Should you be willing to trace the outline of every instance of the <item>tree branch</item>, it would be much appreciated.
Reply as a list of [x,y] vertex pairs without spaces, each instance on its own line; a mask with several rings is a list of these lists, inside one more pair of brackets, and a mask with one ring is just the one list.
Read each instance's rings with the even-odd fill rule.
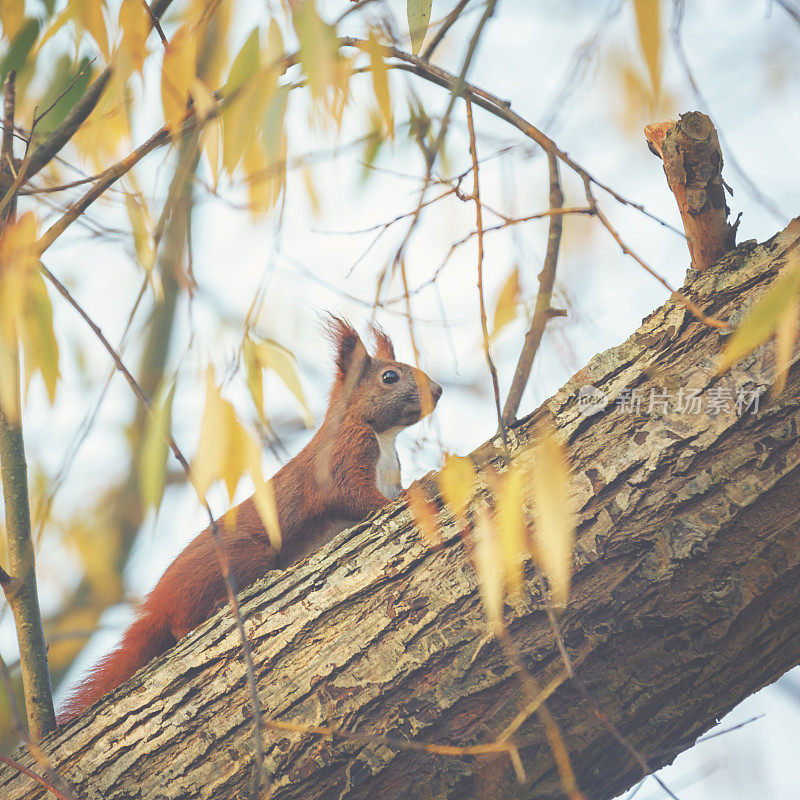
[[552,315],[551,303],[556,274],[563,224],[563,214],[551,213],[563,207],[564,199],[558,168],[558,162],[554,154],[548,152],[550,218],[546,253],[543,268],[539,275],[539,287],[534,312],[529,329],[526,335],[502,415],[507,426],[515,419],[521,399],[529,378],[533,362],[540,346],[545,327]]
[[[2,587],[14,616],[19,647],[21,671],[28,725],[31,736],[37,739],[55,729],[55,719],[45,643],[37,591],[34,550],[32,541],[26,459],[23,439],[20,388],[19,345],[16,330],[5,344],[11,368],[4,378],[10,382],[6,392],[14,402],[0,405],[0,471],[2,478],[6,533],[10,574],[3,572]],[[15,101],[15,76],[12,71],[5,80],[2,146],[0,153],[0,170],[13,167],[13,140]],[[5,226],[14,221],[16,202],[12,194],[5,218],[0,225],[0,237],[4,232]]]

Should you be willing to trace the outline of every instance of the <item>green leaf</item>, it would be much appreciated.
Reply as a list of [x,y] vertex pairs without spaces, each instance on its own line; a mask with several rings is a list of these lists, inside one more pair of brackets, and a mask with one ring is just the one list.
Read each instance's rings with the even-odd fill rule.
[[263,142],[265,154],[271,163],[278,162],[284,160],[285,124],[285,119],[288,105],[289,91],[287,87],[281,86],[276,90],[267,107],[263,123]]
[[412,47],[412,53],[416,56],[419,52],[427,32],[431,14],[432,0],[407,0],[407,14]]
[[159,508],[162,499],[165,485],[169,450],[168,440],[170,436],[172,408],[175,390],[174,382],[168,392],[157,402],[148,418],[143,440],[139,468],[140,487],[144,506]]
[[260,46],[259,42],[260,32],[259,28],[255,27],[248,36],[232,64],[224,90],[226,96],[238,90],[254,75],[259,66],[260,60]]
[[20,71],[25,64],[27,58],[39,34],[41,24],[35,19],[28,19],[22,26],[5,55],[0,62],[0,84],[4,81],[8,73],[12,70]]

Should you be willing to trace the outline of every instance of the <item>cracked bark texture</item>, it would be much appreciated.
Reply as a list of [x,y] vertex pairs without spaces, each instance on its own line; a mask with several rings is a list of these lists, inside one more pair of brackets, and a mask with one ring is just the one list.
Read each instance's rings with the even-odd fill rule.
[[[560,618],[567,648],[591,696],[655,768],[668,762],[742,699],[800,662],[800,370],[796,351],[786,390],[780,397],[762,396],[759,410],[739,413],[731,402],[717,414],[662,411],[627,413],[612,401],[623,391],[698,389],[704,399],[768,389],[774,376],[773,347],[768,343],[720,378],[714,368],[725,337],[699,323],[680,304],[670,301],[650,316],[627,342],[597,356],[544,405],[510,432],[511,455],[527,445],[539,420],[550,417],[574,458],[578,526],[572,594]],[[267,716],[442,743],[464,744],[490,741],[525,703],[519,682],[484,624],[476,581],[461,539],[443,511],[444,546],[432,549],[416,532],[401,500],[333,542],[289,573],[273,572],[242,594],[263,704]],[[230,614],[224,610],[70,725],[45,739],[44,749],[83,799],[232,798],[247,796],[252,742],[249,703],[237,634]],[[528,781],[518,786],[506,757],[454,758],[283,731],[265,731],[264,747],[277,799],[560,797],[555,765],[534,715],[516,734]],[[797,221],[765,244],[745,243],[702,274],[691,270],[683,290],[709,314],[736,321],[799,251],[800,225]],[[612,797],[636,781],[641,772],[567,680],[547,702],[565,737],[582,790],[592,799]],[[506,611],[511,633],[532,673],[544,684],[563,671],[556,643],[531,571],[523,597]],[[0,795],[8,800],[43,798],[44,790],[5,767],[0,773]],[[588,417],[579,409],[579,389],[590,383],[605,393],[609,404]],[[478,467],[505,464],[503,445],[494,439],[472,453]]]

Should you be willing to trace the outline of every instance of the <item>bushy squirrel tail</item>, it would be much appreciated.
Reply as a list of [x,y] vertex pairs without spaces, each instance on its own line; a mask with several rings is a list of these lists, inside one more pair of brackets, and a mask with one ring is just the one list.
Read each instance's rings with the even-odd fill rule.
[[132,677],[140,668],[176,643],[167,619],[146,611],[130,625],[117,648],[100,660],[81,684],[68,698],[61,708],[57,718],[57,726],[62,726],[81,713],[99,699]]

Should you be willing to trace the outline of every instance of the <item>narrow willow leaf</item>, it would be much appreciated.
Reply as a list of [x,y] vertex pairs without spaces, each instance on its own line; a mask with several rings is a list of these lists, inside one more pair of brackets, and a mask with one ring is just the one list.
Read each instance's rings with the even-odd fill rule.
[[4,0],[0,5],[0,24],[2,27],[2,37],[7,42],[13,41],[17,33],[22,26],[25,12],[25,4],[24,0]]
[[59,350],[54,329],[52,306],[43,276],[39,272],[31,274],[21,335],[25,359],[25,372],[26,392],[33,374],[38,372],[42,376],[50,403],[54,403],[59,374]]
[[254,503],[264,526],[271,544],[276,551],[280,551],[282,540],[279,518],[272,481],[264,481],[259,469],[253,476],[253,481],[255,486]]
[[249,337],[244,340],[242,351],[242,355],[245,369],[246,383],[258,415],[261,420],[265,419],[264,406],[262,365],[259,358],[258,349],[258,345]]
[[339,59],[339,48],[335,30],[320,18],[314,0],[299,0],[293,7],[293,24],[300,46],[299,50],[301,63],[308,80],[308,85],[314,99],[324,97],[329,87],[337,83],[337,63]]
[[383,49],[378,40],[375,32],[371,30],[365,46],[370,59],[370,68],[373,87],[377,103],[383,122],[384,132],[391,138],[394,134],[394,122],[387,67],[383,55]]
[[[35,19],[27,19],[11,41],[10,48],[6,43],[7,39],[4,32],[3,40],[5,53],[0,61],[0,82],[4,81],[8,73],[12,70],[22,71],[35,43],[40,31],[40,22]],[[5,0],[0,5],[5,6]]]
[[313,426],[314,420],[303,391],[295,358],[290,351],[273,341],[266,340],[258,343],[258,358],[263,367],[272,369],[291,392],[297,400],[301,407],[305,424],[309,427]]
[[525,488],[525,476],[524,471],[512,465],[503,477],[497,493],[495,515],[496,533],[501,547],[506,587],[511,591],[519,590],[522,585],[522,566],[527,553],[527,534],[524,515]]
[[201,146],[206,155],[211,173],[215,191],[218,185],[220,169],[221,137],[221,125],[220,120],[215,118],[207,122],[203,128],[200,139]]
[[443,496],[452,514],[458,518],[462,519],[475,492],[476,479],[475,466],[469,458],[451,455],[447,457],[444,465],[439,474],[438,483]]
[[570,476],[566,458],[562,448],[550,431],[541,435],[537,444],[533,449],[532,482],[534,506],[536,555],[549,584],[554,601],[559,604],[565,604],[569,594],[573,562],[574,522],[570,508]]
[[776,377],[773,391],[777,394],[781,393],[785,387],[794,352],[800,326],[800,302],[795,301],[781,314],[776,333]]
[[197,41],[187,25],[183,25],[175,33],[166,47],[163,60],[161,78],[161,87],[162,105],[166,124],[173,139],[178,136],[185,115],[190,94],[196,75],[196,55]]
[[653,97],[658,99],[661,89],[662,33],[661,29],[660,8],[661,0],[633,0],[639,42],[649,74]]
[[146,508],[152,507],[159,508],[163,497],[166,480],[169,446],[168,441],[171,429],[172,409],[175,390],[174,382],[168,392],[162,394],[148,418],[142,443],[139,470],[140,485],[143,502]]
[[496,632],[503,628],[503,567],[490,513],[485,507],[476,508],[474,560],[482,603],[487,620]]
[[260,61],[260,29],[256,26],[250,33],[239,51],[232,65],[224,89],[225,96],[231,95],[238,90],[253,77],[258,69]]
[[494,311],[491,338],[493,338],[516,317],[520,301],[519,267],[514,266],[505,281],[498,295]]
[[427,32],[431,14],[432,0],[407,0],[407,15],[412,47],[412,52],[415,56],[419,53]]
[[756,303],[728,340],[717,369],[719,375],[769,339],[776,333],[783,317],[790,305],[797,304],[800,294],[800,256],[794,255],[784,274],[777,281]]
[[108,36],[103,11],[105,7],[103,0],[70,0],[68,6],[72,12],[72,18],[78,25],[89,33],[97,44],[104,58],[108,60],[110,54]]
[[154,265],[155,255],[148,227],[147,216],[138,199],[131,193],[125,193],[126,208],[131,226],[137,258],[146,273],[150,274]]
[[435,545],[442,542],[438,522],[438,508],[427,496],[421,485],[416,482],[409,486],[405,493],[407,503],[415,524],[428,541]]
[[131,67],[141,74],[148,51],[146,42],[151,28],[151,21],[142,0],[123,0],[119,13],[119,26],[122,31],[122,37],[120,48],[130,61]]

